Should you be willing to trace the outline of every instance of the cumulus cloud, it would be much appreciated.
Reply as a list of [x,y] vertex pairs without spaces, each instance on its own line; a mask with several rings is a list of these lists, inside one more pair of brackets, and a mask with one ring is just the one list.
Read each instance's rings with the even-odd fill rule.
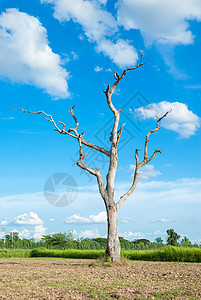
[[101,4],[106,4],[106,0],[96,0],[92,1],[86,0],[73,0],[75,1],[67,0],[41,0],[42,3],[48,3],[53,4],[54,8],[54,17],[58,19],[61,22],[68,21],[72,19],[74,23],[79,23],[82,27],[86,36],[90,42],[95,42],[97,45],[96,49],[98,52],[102,52],[112,60],[116,64],[121,67],[129,66],[137,62],[138,56],[135,48],[126,41],[119,39],[115,43],[108,39],[114,37],[118,30],[118,25],[116,20],[111,13],[107,12]]
[[121,39],[118,39],[116,43],[106,39],[99,42],[96,48],[98,52],[102,52],[107,56],[109,56],[112,61],[117,65],[120,67],[130,66],[136,62],[138,58],[138,55],[134,47],[128,43],[128,42]]
[[33,238],[38,240],[39,238],[40,240],[45,233],[46,232],[46,228],[42,225],[38,225],[34,227],[34,230],[29,230],[25,228],[21,230],[15,229],[14,229],[10,232],[16,232],[18,233],[20,238],[22,239],[25,238],[29,238],[33,237]]
[[171,130],[175,132],[179,133],[181,138],[188,138],[195,134],[200,126],[200,118],[195,114],[189,110],[187,105],[183,103],[177,102],[172,102],[172,103],[165,101],[161,101],[163,102],[150,104],[148,106],[135,109],[135,113],[137,117],[140,117],[144,119],[154,118],[158,115],[162,116],[164,114],[168,111],[172,110],[161,122],[161,127]]
[[117,4],[118,23],[123,26],[126,30],[133,29],[139,29],[147,44],[152,44],[152,42],[176,44],[181,44],[185,45],[193,43],[194,37],[192,33],[189,29],[189,21],[194,20],[201,21],[201,2],[198,0],[185,0],[187,1],[179,0],[139,0],[119,0]]
[[36,239],[41,239],[42,237],[45,233],[47,228],[43,227],[45,226],[39,225],[35,227],[35,233],[34,231],[33,238]]
[[25,229],[21,231],[13,230],[14,231],[19,233],[19,238],[30,238],[31,234],[31,231],[27,229]]
[[25,213],[14,218],[10,220],[6,220],[6,219],[1,222],[1,225],[42,225],[43,223],[43,222],[36,213],[32,212],[28,213]]
[[106,223],[107,219],[106,211],[103,211],[101,212],[97,215],[91,215],[89,216],[89,220],[93,223]]
[[110,13],[105,10],[101,8],[100,4],[96,1],[82,0],[74,0],[73,2],[70,0],[41,0],[42,3],[49,3],[54,5],[54,17],[61,21],[61,22],[68,21],[71,19],[76,23],[81,24],[85,33],[89,40],[96,41],[102,39],[106,35],[113,35],[117,30],[117,26],[115,18]]
[[75,214],[69,217],[66,217],[64,221],[65,223],[69,224],[73,224],[77,223],[82,224],[102,223],[106,223],[107,217],[107,216],[105,211],[101,211],[98,215],[91,215],[88,217],[83,217],[78,214]]
[[83,217],[78,214],[75,214],[69,217],[66,217],[64,221],[64,222],[68,224],[81,223],[85,223],[83,224],[88,223],[90,223],[90,219],[86,217]]
[[[156,176],[161,175],[160,171],[155,169],[154,165],[146,165],[140,170],[139,175],[139,179],[144,179],[146,180],[152,177],[158,177]],[[131,164],[130,167],[131,170],[135,170],[135,165]]]
[[100,233],[99,233],[98,229],[94,229],[96,230],[89,230],[81,231],[80,235],[79,236],[79,237],[88,238],[95,238],[100,237]]
[[16,9],[8,9],[0,15],[0,77],[11,80],[12,82],[32,85],[43,90],[55,98],[65,98],[69,95],[67,82],[68,74],[66,70],[60,66],[62,63],[59,55],[55,54],[49,46],[46,29],[41,24],[38,19],[25,13],[23,13]]

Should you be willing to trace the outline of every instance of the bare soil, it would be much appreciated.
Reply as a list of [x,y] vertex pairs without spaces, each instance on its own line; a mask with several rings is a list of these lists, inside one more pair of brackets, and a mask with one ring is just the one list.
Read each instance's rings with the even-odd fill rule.
[[58,259],[0,259],[0,299],[41,299],[73,299],[77,300],[82,299],[192,299],[201,299],[201,263],[195,263],[155,262],[131,261],[113,264],[101,261],[84,260]]

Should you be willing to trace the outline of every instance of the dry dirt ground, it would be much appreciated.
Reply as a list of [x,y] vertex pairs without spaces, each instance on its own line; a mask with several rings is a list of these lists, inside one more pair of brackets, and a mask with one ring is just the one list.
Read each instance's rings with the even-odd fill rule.
[[104,262],[88,260],[54,259],[0,259],[0,299],[52,299],[73,299],[77,300],[82,299],[192,299],[201,299],[201,264],[197,263],[150,262],[134,261],[124,262],[120,264],[112,264]]

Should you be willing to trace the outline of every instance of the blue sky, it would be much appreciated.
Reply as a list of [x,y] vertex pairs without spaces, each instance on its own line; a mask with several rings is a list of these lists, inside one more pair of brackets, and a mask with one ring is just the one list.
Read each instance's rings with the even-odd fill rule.
[[[0,1],[0,96],[1,101],[0,124],[1,153],[0,194],[1,207],[0,220],[2,226],[6,225],[6,231],[17,230],[21,237],[29,237],[40,238],[42,234],[47,233],[73,230],[76,237],[93,237],[106,235],[104,205],[98,193],[95,179],[79,169],[75,163],[78,157],[78,142],[54,131],[51,123],[46,121],[44,116],[25,114],[9,109],[11,107],[34,111],[43,110],[54,117],[56,122],[61,121],[65,122],[67,129],[75,125],[68,111],[75,104],[74,111],[79,120],[80,133],[84,131],[86,140],[101,146],[109,147],[108,139],[112,120],[112,114],[107,105],[103,91],[109,83],[114,83],[113,70],[121,72],[126,68],[138,64],[142,53],[145,65],[138,69],[127,73],[113,96],[113,102],[117,109],[122,108],[121,123],[126,123],[119,149],[119,165],[116,180],[116,201],[131,185],[135,162],[134,155],[135,148],[143,148],[146,133],[156,125],[156,115],[160,116],[172,108],[171,114],[161,122],[161,130],[150,137],[149,154],[156,148],[163,152],[142,169],[138,185],[132,196],[124,203],[119,212],[119,234],[131,240],[143,237],[153,240],[160,235],[165,241],[167,228],[174,228],[179,234],[188,236],[192,241],[201,242],[201,195],[200,152],[201,80],[200,76],[201,22],[201,4],[196,0],[184,2],[180,0],[134,1],[80,0],[30,0]],[[75,179],[78,189],[75,200],[71,204],[64,207],[56,207],[48,203],[43,193],[45,183],[53,174],[66,173]],[[84,153],[88,152],[86,163],[100,168],[105,179],[108,162],[106,157],[84,148]],[[58,193],[63,194],[66,187],[58,185]]]

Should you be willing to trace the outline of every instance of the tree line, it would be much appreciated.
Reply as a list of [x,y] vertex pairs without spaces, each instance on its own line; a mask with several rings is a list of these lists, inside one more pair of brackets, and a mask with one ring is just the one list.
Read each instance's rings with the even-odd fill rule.
[[[28,239],[26,238],[20,239],[18,232],[12,232],[6,235],[4,239],[0,240],[0,248],[12,249],[31,249],[44,247],[48,249],[59,249],[63,250],[68,249],[77,249],[84,250],[92,249],[97,250],[106,249],[107,245],[107,238],[81,238],[75,239],[71,230],[67,233],[54,233],[42,236],[41,240],[36,241],[32,238]],[[180,241],[180,235],[175,232],[174,229],[169,229],[165,232],[167,233],[167,238],[165,242],[161,237],[157,237],[153,243],[147,239],[137,239],[130,241],[122,237],[119,237],[121,248],[127,250],[146,250],[162,248],[168,245],[183,247],[200,247],[201,249],[201,244],[192,243],[185,235]]]

